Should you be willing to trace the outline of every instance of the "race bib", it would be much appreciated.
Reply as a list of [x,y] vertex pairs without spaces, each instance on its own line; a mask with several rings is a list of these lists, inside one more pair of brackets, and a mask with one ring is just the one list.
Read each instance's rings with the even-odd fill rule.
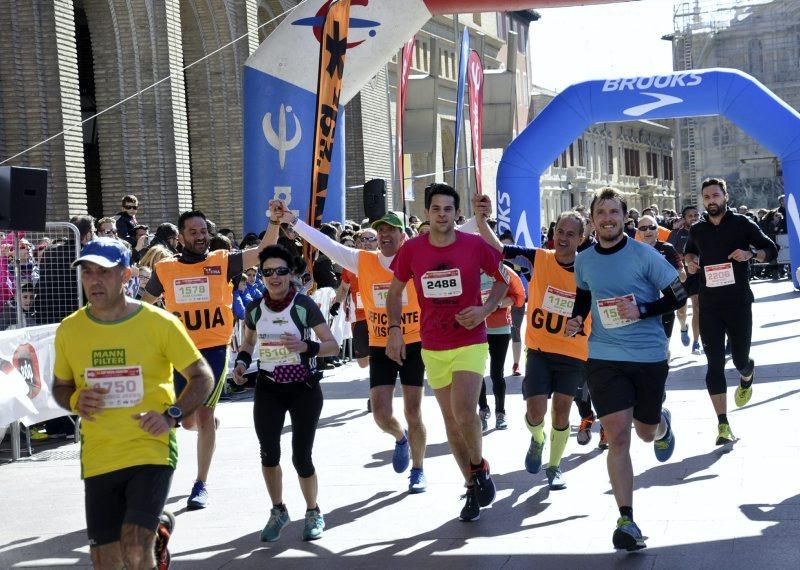
[[705,266],[704,269],[706,280],[706,286],[711,288],[735,284],[735,280],[732,263],[728,262],[727,263]]
[[[377,308],[386,308],[386,300],[388,296],[388,291],[390,286],[389,282],[384,284],[373,284],[372,287],[373,302]],[[408,304],[407,288],[404,288],[402,294],[402,305],[405,306]]]
[[85,373],[85,381],[90,388],[98,385],[109,390],[104,398],[104,407],[109,408],[123,408],[136,406],[143,400],[144,391],[142,371],[140,366],[132,366],[130,367],[96,368],[86,368]]
[[181,304],[185,303],[210,302],[210,291],[208,277],[194,277],[188,278],[175,279],[173,285],[174,295],[177,303]]
[[[617,309],[617,298],[611,298],[607,299],[602,299],[597,301],[597,307],[601,322],[604,328],[609,329],[623,327],[639,320],[640,319],[624,319],[619,313]],[[635,298],[632,293],[621,297],[635,303]]]
[[259,334],[259,359],[262,364],[273,366],[283,365],[300,364],[301,361],[299,353],[293,352],[286,348],[280,338],[280,335],[272,334]]
[[564,291],[548,285],[544,294],[542,302],[542,308],[546,311],[571,318],[576,296],[574,292]]
[[462,295],[462,287],[460,270],[456,268],[447,270],[429,271],[422,275],[421,279],[421,283],[423,290],[423,295],[427,298],[445,298],[456,297]]

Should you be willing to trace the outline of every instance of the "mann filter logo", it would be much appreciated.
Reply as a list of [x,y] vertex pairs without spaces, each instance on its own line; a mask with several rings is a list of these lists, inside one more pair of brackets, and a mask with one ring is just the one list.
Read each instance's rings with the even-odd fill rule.
[[620,79],[609,79],[604,82],[602,90],[603,92],[647,90],[653,88],[660,89],[680,87],[693,87],[702,84],[702,76],[695,73],[679,73],[670,75],[628,78]]
[[646,93],[644,92],[640,94],[643,95],[655,98],[656,100],[651,102],[631,107],[623,110],[623,114],[627,116],[638,117],[657,109],[667,106],[683,102],[683,99],[671,95],[655,93]]
[[105,350],[96,350],[92,352],[92,366],[109,366],[126,365],[125,349],[107,349]]
[[[300,120],[292,111],[292,107],[281,104],[278,116],[278,130],[276,132],[273,126],[272,119],[272,113],[266,113],[262,122],[262,128],[265,137],[270,146],[278,151],[279,162],[281,171],[285,165],[286,153],[294,149],[300,143],[302,136],[302,132]],[[287,127],[287,113],[292,113],[292,117],[294,121],[294,132],[291,138],[288,138]]]
[[222,271],[221,266],[207,266],[209,267],[204,267],[204,275],[222,275]]

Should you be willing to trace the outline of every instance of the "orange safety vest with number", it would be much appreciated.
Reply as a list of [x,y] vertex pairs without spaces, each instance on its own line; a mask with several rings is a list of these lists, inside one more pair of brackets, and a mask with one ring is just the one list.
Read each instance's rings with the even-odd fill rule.
[[[531,349],[572,357],[584,361],[588,359],[588,338],[591,327],[591,315],[587,317],[582,331],[572,337],[563,336],[567,321],[570,317],[556,311],[571,314],[572,307],[569,303],[570,295],[573,302],[576,289],[574,273],[565,269],[558,264],[553,250],[537,249],[535,257],[532,278],[529,286],[526,340],[526,346]],[[554,310],[546,310],[544,306],[550,306]]]
[[[368,325],[369,346],[386,347],[388,339],[388,317],[386,309],[386,299],[388,288],[394,277],[393,273],[381,265],[377,252],[360,251],[358,257],[358,271],[359,287]],[[408,281],[403,296],[408,301],[403,304],[402,313],[401,330],[406,344],[421,342],[420,331],[421,324],[420,315],[420,309],[413,281]]]
[[233,332],[232,294],[233,288],[232,284],[228,279],[228,252],[223,250],[211,251],[204,261],[190,264],[181,262],[176,258],[165,259],[157,263],[155,267],[159,280],[162,284],[165,308],[180,319],[198,349],[227,345]]

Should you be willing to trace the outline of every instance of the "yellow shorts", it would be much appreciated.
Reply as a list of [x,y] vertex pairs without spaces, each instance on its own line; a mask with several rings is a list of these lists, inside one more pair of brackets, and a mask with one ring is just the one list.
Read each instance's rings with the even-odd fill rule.
[[425,367],[429,385],[434,389],[444,388],[452,384],[453,372],[471,372],[483,376],[485,371],[486,362],[488,355],[488,343],[482,343],[446,350],[430,350],[422,349],[421,354]]

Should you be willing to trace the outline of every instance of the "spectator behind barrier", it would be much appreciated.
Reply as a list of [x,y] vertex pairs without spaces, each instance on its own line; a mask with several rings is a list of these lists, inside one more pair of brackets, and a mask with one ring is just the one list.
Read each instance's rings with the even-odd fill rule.
[[122,210],[118,213],[118,217],[116,223],[117,236],[122,239],[128,242],[133,246],[137,245],[134,239],[134,228],[138,223],[136,217],[139,205],[136,195],[127,195],[122,198]]

